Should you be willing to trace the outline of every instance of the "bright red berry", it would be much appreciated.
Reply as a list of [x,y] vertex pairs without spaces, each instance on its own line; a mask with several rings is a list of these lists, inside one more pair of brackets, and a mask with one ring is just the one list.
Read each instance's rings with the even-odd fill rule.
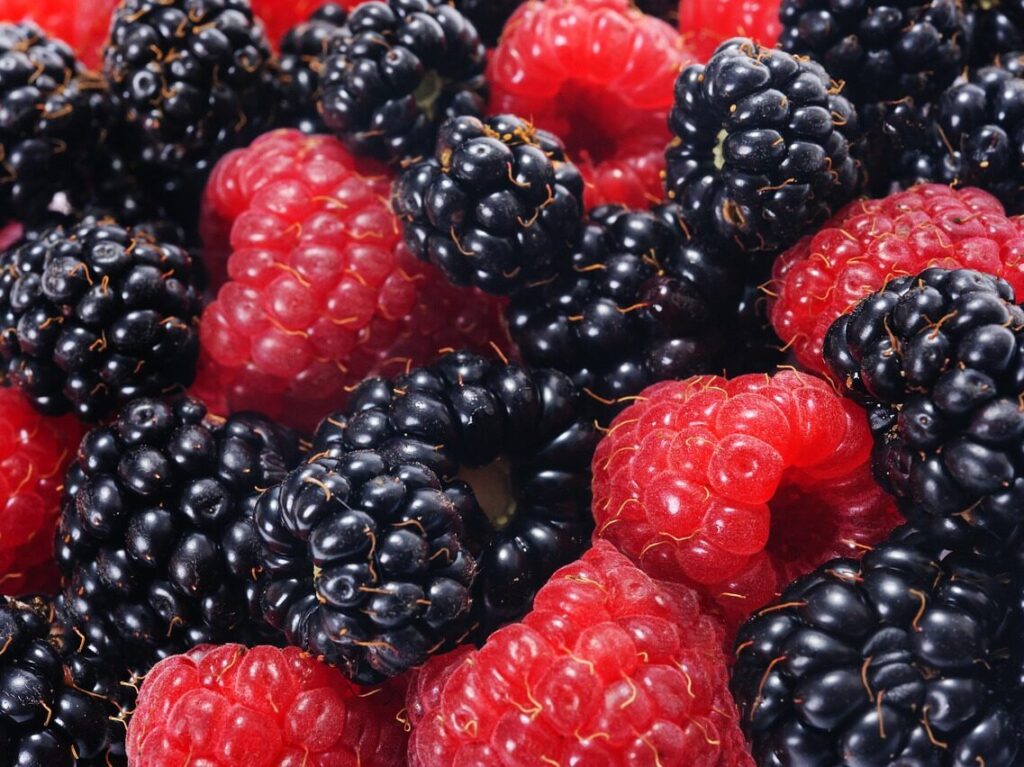
[[294,647],[284,648],[205,645],[158,663],[145,678],[127,733],[127,755],[131,767],[397,767],[405,764],[406,737],[401,717],[405,684],[396,682],[374,689],[360,688],[336,671]]
[[929,267],[968,268],[1005,278],[1020,295],[1024,287],[1024,220],[1007,218],[1000,202],[986,192],[973,188],[955,190],[943,185],[920,185],[881,199],[856,201],[839,212],[814,235],[806,237],[776,260],[771,287],[770,317],[775,330],[805,369],[828,374],[822,355],[824,337],[834,320],[893,278],[920,273]]
[[693,60],[675,29],[659,19],[641,13],[630,0],[531,0],[518,8],[510,19],[489,63],[488,76],[492,91],[491,112],[517,114],[562,137],[570,156],[585,176],[587,208],[612,202],[643,209],[664,197],[660,175],[664,165],[663,152],[668,141],[667,114],[672,105],[674,81],[682,68]]
[[779,10],[780,0],[679,0],[679,28],[687,44],[702,61],[706,61],[722,41],[736,36],[749,37],[766,47],[774,46],[780,33]]
[[483,348],[493,341],[504,347],[499,300],[451,287],[430,267],[416,261],[402,244],[398,222],[388,203],[390,181],[383,167],[351,156],[336,139],[284,130],[266,134],[246,149],[231,153],[216,166],[206,190],[204,231],[230,231],[229,245],[211,243],[210,254],[228,253],[225,276],[214,259],[211,268],[220,287],[215,301],[205,310],[200,327],[203,354],[195,392],[217,413],[254,407],[306,429],[341,403],[348,388],[372,372],[395,372],[433,357],[440,347]]
[[111,15],[120,0],[97,0],[88,4],[61,0],[0,0],[0,21],[8,22],[33,21],[51,35],[62,40],[71,46],[84,65],[96,69],[102,62],[102,51],[107,39]]
[[58,572],[53,557],[53,541],[60,509],[60,494],[65,470],[75,455],[84,429],[74,416],[53,418],[41,415],[16,389],[2,388],[0,392],[0,522],[0,594],[45,593],[51,591],[58,581]]
[[653,385],[616,418],[593,459],[594,512],[598,537],[611,541],[654,577],[691,584],[719,607],[732,625],[775,596],[787,582],[833,557],[855,555],[860,547],[877,542],[900,521],[893,500],[872,482],[869,463],[872,441],[865,413],[819,378],[784,369],[772,375],[754,374],[731,379],[705,376]]
[[697,594],[682,586],[655,582],[605,542],[599,542],[578,561],[559,570],[538,593],[532,611],[521,621],[493,634],[480,650],[463,650],[431,660],[411,682],[408,708],[413,730],[409,747],[410,767],[523,767],[549,764],[582,767],[648,765],[666,767],[729,767],[753,765],[738,728],[736,711],[728,691],[726,665],[721,646],[721,627],[699,611]]

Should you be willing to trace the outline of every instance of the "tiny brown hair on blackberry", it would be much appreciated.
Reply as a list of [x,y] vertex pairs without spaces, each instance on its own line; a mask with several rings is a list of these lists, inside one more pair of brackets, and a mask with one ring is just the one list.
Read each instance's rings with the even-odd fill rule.
[[0,23],[0,220],[16,219],[35,223],[45,218],[55,195],[62,192],[76,195],[82,169],[91,154],[102,142],[109,110],[107,88],[101,77],[83,69],[69,46],[59,40],[48,37],[32,22],[14,23]]
[[263,623],[258,608],[258,558],[252,512],[258,493],[281,479],[298,461],[296,436],[258,414],[240,413],[225,420],[212,418],[200,402],[186,398],[172,402],[139,397],[123,407],[109,426],[94,428],[82,441],[77,459],[67,473],[56,545],[57,560],[65,581],[56,604],[70,631],[103,662],[116,662],[143,674],[159,659],[207,642],[274,643],[277,634]]
[[1011,686],[1009,658],[1016,650],[1013,581],[1003,562],[966,552],[943,556],[942,546],[922,532],[907,525],[857,560],[834,559],[791,585],[776,602],[755,613],[738,634],[731,687],[757,763],[769,767],[788,765],[856,765],[860,767],[907,765],[1013,767],[1024,753],[1016,692]]
[[320,111],[326,125],[341,138],[352,152],[394,161],[418,159],[431,151],[440,125],[445,119],[464,115],[483,116],[486,99],[486,51],[473,25],[450,3],[440,0],[371,0],[357,6],[331,40],[320,65]]
[[417,258],[435,264],[453,284],[463,286],[474,285],[490,293],[508,294],[525,285],[550,279],[570,257],[582,227],[583,180],[578,169],[567,159],[563,143],[555,136],[513,115],[498,115],[482,121],[474,117],[452,118],[441,127],[434,157],[407,167],[394,184],[391,205],[402,221],[405,241]]
[[1024,464],[1019,447],[1024,428],[1020,399],[1024,386],[1024,309],[1017,305],[1012,288],[1005,281],[975,271],[935,269],[893,280],[833,323],[825,340],[825,359],[839,382],[869,410],[876,443],[873,466],[877,481],[903,501],[901,509],[908,518],[954,548],[976,535],[985,535],[993,544],[1006,539],[1021,526],[1024,503]]
[[850,154],[850,142],[858,136],[857,113],[821,65],[779,50],[765,48],[746,38],[734,38],[721,44],[706,65],[690,65],[677,78],[670,125],[674,137],[666,151],[666,187],[669,199],[678,204],[689,230],[714,245],[736,251],[773,252],[792,244],[857,194],[861,180],[860,168]]
[[315,436],[312,461],[260,498],[256,512],[266,582],[264,601],[268,620],[285,631],[290,640],[337,665],[358,682],[395,675],[470,636],[479,638],[528,611],[535,593],[556,569],[578,556],[590,539],[590,463],[598,434],[583,414],[580,395],[568,377],[551,370],[534,370],[455,351],[393,380],[368,379],[354,393],[347,409],[324,420]]
[[72,410],[87,422],[101,420],[120,404],[135,396],[157,395],[186,387],[193,380],[198,350],[199,297],[195,288],[193,264],[188,251],[176,244],[154,241],[146,231],[122,227],[111,221],[87,219],[80,224],[51,229],[37,238],[0,255],[0,356],[4,360],[4,380],[20,389],[41,412],[57,414]]
[[218,158],[231,149],[245,144],[272,124],[274,89],[271,52],[260,24],[254,18],[248,0],[123,0],[114,13],[103,67],[122,118],[128,129],[128,146],[134,161],[164,172],[167,192],[196,201],[202,182]]
[[342,26],[347,18],[347,12],[344,7],[335,3],[326,3],[314,11],[308,18],[288,30],[281,41],[277,77],[278,100],[275,127],[294,127],[308,134],[325,133],[329,132],[319,111],[321,60],[327,53],[331,38]]

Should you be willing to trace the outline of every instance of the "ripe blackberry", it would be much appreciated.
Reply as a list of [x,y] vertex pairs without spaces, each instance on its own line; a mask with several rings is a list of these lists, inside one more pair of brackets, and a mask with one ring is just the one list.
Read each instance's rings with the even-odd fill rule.
[[406,244],[419,259],[436,264],[455,285],[475,285],[492,294],[509,293],[520,286],[548,279],[556,273],[577,242],[582,222],[583,181],[577,168],[567,160],[560,139],[512,115],[500,115],[481,121],[470,116],[448,120],[440,129],[435,157],[407,168],[393,187],[393,208],[403,221]]
[[728,328],[739,303],[739,283],[713,251],[699,243],[685,240],[671,205],[650,213],[611,206],[592,211],[572,260],[554,280],[528,286],[513,296],[507,314],[511,334],[524,360],[532,366],[555,368],[569,374],[590,398],[605,424],[650,383],[720,370]]
[[58,564],[66,580],[57,604],[71,629],[99,657],[145,673],[156,660],[206,642],[265,641],[275,637],[258,616],[256,537],[251,518],[257,492],[280,480],[297,460],[294,436],[257,414],[239,414],[224,421],[208,418],[203,404],[183,398],[173,403],[139,397],[124,406],[110,426],[95,428],[83,439],[78,459],[67,474],[56,546]]
[[71,191],[79,178],[81,168],[102,139],[107,93],[101,78],[83,70],[69,47],[60,40],[49,38],[31,21],[17,24],[0,23],[0,219],[16,218],[33,222],[43,219],[55,194]]
[[674,25],[678,22],[679,17],[680,3],[678,0],[637,0],[636,5],[639,10],[646,14],[660,18]]
[[100,64],[108,30],[110,17],[119,0],[99,0],[90,4],[69,3],[64,0],[0,0],[0,19],[7,21],[30,21],[42,28],[48,36],[62,40],[68,44],[87,68],[94,69]]
[[446,354],[430,367],[416,369],[393,380],[370,379],[356,389],[346,411],[327,418],[317,432],[313,450],[319,458],[260,499],[256,514],[270,583],[265,592],[268,619],[286,630],[291,640],[339,664],[358,682],[398,673],[474,629],[481,635],[527,611],[536,591],[555,570],[579,554],[589,537],[589,460],[597,439],[594,427],[581,416],[579,396],[568,378],[551,370],[530,371],[462,352]]
[[165,191],[186,202],[196,203],[202,182],[219,156],[261,133],[272,123],[274,92],[271,53],[260,24],[255,21],[247,0],[123,0],[114,15],[103,67],[128,131],[127,149],[133,160],[163,173]]
[[872,464],[879,483],[905,502],[902,511],[915,524],[941,527],[942,534],[957,542],[972,528],[988,531],[998,540],[1007,536],[1021,523],[1020,511],[1024,498],[1024,470],[1019,445],[1024,426],[1019,397],[1024,385],[1024,310],[1015,304],[1014,291],[1006,281],[974,271],[933,268],[916,275],[895,279],[834,322],[825,340],[825,358],[835,375],[854,397],[869,407],[877,444]]
[[488,47],[492,47],[496,45],[510,16],[525,0],[455,0],[455,6],[476,28],[483,43]]
[[988,65],[999,55],[1014,51],[1024,50],[1024,0],[964,0],[964,8],[970,42],[970,52],[971,62],[978,66]]
[[956,187],[969,186],[982,188],[999,198],[1010,215],[1024,213],[1024,180],[1018,170],[1024,162],[1024,83],[1020,76],[1020,63],[1010,56],[1017,70],[1013,72],[1002,66],[991,66],[972,71],[968,80],[954,85],[945,91],[930,114],[929,126],[923,149],[904,153],[904,184],[909,185],[921,181],[936,181]]
[[748,251],[771,251],[790,245],[856,195],[861,180],[858,165],[850,155],[850,141],[857,135],[857,113],[820,65],[774,49],[764,48],[743,37],[723,42],[707,64],[685,68],[677,80],[670,126],[675,137],[666,152],[668,197],[679,204],[688,226],[705,238],[712,238],[723,246]]
[[280,43],[280,57],[277,72],[278,101],[276,127],[294,127],[307,134],[324,133],[328,130],[318,109],[320,82],[321,58],[326,55],[331,36],[339,30],[347,18],[347,12],[344,7],[336,3],[326,3],[311,14],[308,19],[289,29]]
[[443,0],[374,0],[358,5],[331,40],[320,69],[321,91],[320,110],[325,124],[340,137],[351,151],[385,160],[417,159],[431,151],[440,125],[447,118],[465,115],[480,116],[484,113],[486,81],[484,75],[486,51],[471,23],[454,7]]
[[198,302],[189,252],[176,245],[154,241],[145,233],[111,223],[86,220],[80,225],[50,229],[39,238],[0,255],[0,349],[7,381],[20,389],[43,413],[58,414],[72,410],[85,420],[100,420],[131,397],[157,395],[191,383],[198,351]]
[[777,602],[757,612],[737,636],[732,689],[758,764],[779,767],[783,765],[911,765],[1012,767],[1024,751],[1013,697],[1005,688],[1006,657],[1015,639],[1008,631],[1012,603],[1009,577],[994,561],[967,555],[941,556],[941,545],[908,526],[864,555],[861,562],[836,558],[790,586]]
[[51,639],[52,613],[50,606],[43,600],[31,598],[20,601],[10,597],[0,596],[0,698],[0,766],[15,767],[26,765],[53,767],[81,767],[106,764],[111,741],[106,702],[89,690],[78,685],[57,644]]

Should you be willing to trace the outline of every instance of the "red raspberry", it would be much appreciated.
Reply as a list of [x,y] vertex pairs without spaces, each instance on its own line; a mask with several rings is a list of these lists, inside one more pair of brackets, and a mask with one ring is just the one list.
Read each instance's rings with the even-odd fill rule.
[[405,764],[406,737],[400,718],[405,686],[395,682],[369,691],[350,682],[342,674],[293,647],[286,648],[203,645],[184,655],[173,656],[157,664],[145,679],[127,733],[127,756],[132,767],[336,767],[391,767]]
[[491,342],[507,346],[501,326],[501,302],[477,292],[450,287],[434,269],[415,260],[401,241],[398,222],[388,204],[389,180],[381,166],[351,156],[336,139],[283,130],[264,135],[246,149],[232,152],[215,167],[206,191],[204,233],[230,231],[229,245],[210,243],[209,254],[229,252],[225,277],[213,258],[214,283],[221,284],[216,300],[205,310],[200,327],[203,355],[195,391],[216,412],[225,413],[254,407],[306,429],[340,404],[347,389],[371,373],[390,372],[431,359],[441,347],[484,348]]
[[781,28],[779,17],[780,0],[681,0],[679,6],[679,27],[687,44],[702,61],[707,61],[720,43],[725,40],[736,36],[752,38],[765,47],[773,47],[777,41]]
[[612,203],[643,209],[664,197],[660,175],[664,167],[664,149],[669,140],[666,116],[673,103],[674,82],[681,69],[693,60],[675,29],[659,19],[639,12],[630,0],[532,0],[519,7],[510,19],[489,63],[488,76],[492,90],[491,113],[515,113],[560,136],[586,181],[586,207]]
[[786,583],[833,557],[855,555],[860,548],[878,541],[900,522],[893,500],[872,482],[869,463],[872,441],[865,413],[819,378],[784,369],[772,375],[752,374],[733,379],[705,376],[653,385],[615,420],[593,457],[594,512],[598,537],[610,540],[654,577],[688,583],[721,608],[731,626],[774,597]]
[[17,390],[4,388],[0,392],[0,560],[0,594],[46,593],[52,591],[58,580],[58,572],[53,557],[53,541],[60,509],[60,494],[65,470],[75,455],[84,429],[74,416],[52,418],[41,415]]
[[17,22],[25,20],[33,21],[51,35],[63,40],[71,46],[85,66],[97,69],[102,61],[102,51],[107,39],[111,16],[120,0],[96,0],[87,4],[65,0],[0,0],[0,21]]
[[881,199],[856,201],[840,211],[814,235],[806,237],[781,256],[775,263],[771,288],[770,318],[777,334],[792,349],[798,362],[806,369],[828,375],[822,355],[825,335],[835,319],[894,277],[917,274],[929,267],[974,269],[1007,279],[1019,296],[1024,288],[1024,222],[1007,218],[998,200],[982,190],[971,188],[955,190],[943,185],[920,185]]
[[699,612],[697,594],[682,586],[655,582],[606,543],[599,542],[578,561],[559,570],[537,594],[533,610],[522,621],[495,632],[480,650],[463,650],[431,660],[410,682],[409,716],[413,727],[409,750],[410,767],[472,767],[558,765],[582,767],[648,765],[666,767],[728,767],[753,765],[738,727],[736,709],[729,694],[726,665],[720,645],[721,629],[711,618]]

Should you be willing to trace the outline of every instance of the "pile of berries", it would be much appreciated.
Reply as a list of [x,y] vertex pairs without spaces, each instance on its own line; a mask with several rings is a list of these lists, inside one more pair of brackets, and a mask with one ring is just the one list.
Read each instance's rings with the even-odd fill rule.
[[0,767],[1020,767],[1024,751],[1024,2],[980,0],[115,0],[0,0]]

